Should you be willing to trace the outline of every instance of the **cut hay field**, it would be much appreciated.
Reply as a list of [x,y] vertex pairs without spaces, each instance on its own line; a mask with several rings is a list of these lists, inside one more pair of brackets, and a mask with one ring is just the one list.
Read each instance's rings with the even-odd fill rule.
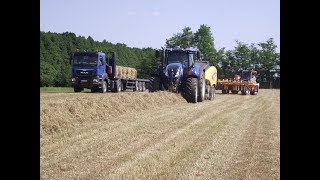
[[216,99],[193,104],[186,101],[181,95],[167,92],[150,93],[146,92],[96,93],[48,93],[43,90],[40,94],[40,175],[41,179],[59,180],[64,179],[218,179],[280,179],[280,89],[261,89],[257,95],[246,95],[222,94],[218,91]]

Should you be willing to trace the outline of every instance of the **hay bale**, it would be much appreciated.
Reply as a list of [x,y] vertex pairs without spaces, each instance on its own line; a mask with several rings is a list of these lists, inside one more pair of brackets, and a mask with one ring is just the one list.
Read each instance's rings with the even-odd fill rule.
[[135,68],[120,66],[116,66],[116,76],[119,77],[127,79],[136,79],[137,77],[137,70]]

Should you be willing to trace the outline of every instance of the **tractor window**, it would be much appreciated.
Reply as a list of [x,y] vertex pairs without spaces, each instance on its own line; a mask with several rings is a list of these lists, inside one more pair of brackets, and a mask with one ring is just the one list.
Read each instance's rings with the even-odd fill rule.
[[194,54],[189,54],[189,66],[192,66],[194,63]]
[[241,79],[244,80],[250,80],[251,78],[251,73],[249,72],[243,72],[241,76]]
[[189,55],[187,53],[183,52],[171,52],[168,54],[167,61],[168,64],[173,63],[181,63],[181,64],[186,66],[188,62],[189,58]]

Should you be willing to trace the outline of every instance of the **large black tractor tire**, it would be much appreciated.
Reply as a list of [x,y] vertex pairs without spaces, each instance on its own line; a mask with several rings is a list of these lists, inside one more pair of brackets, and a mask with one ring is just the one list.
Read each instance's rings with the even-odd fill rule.
[[211,100],[215,99],[216,95],[216,90],[214,86],[211,86],[209,92],[209,100]]
[[186,79],[185,88],[185,97],[187,101],[187,102],[196,103],[197,103],[198,95],[198,79],[196,78],[188,78]]
[[159,91],[160,83],[160,78],[155,76],[154,76],[150,78],[149,87],[148,86],[149,92],[154,92]]
[[98,87],[94,86],[91,88],[91,92],[94,93],[98,91]]
[[83,89],[82,88],[78,86],[74,86],[74,92],[81,92]]
[[204,73],[202,73],[200,80],[198,83],[199,83],[199,84],[198,88],[199,86],[198,93],[198,97],[197,101],[200,102],[204,101],[205,99],[205,80]]
[[107,92],[107,85],[106,81],[103,81],[102,87],[99,91],[100,93],[104,93]]

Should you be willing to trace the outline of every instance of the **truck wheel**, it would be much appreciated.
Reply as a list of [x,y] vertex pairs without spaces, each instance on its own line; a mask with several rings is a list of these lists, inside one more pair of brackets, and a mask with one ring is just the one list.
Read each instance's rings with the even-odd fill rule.
[[100,93],[105,93],[107,90],[107,85],[106,81],[103,81],[102,88],[101,87]]
[[81,92],[82,91],[81,87],[77,86],[74,86],[74,92]]
[[145,82],[142,82],[142,91],[143,93],[146,89],[146,85]]
[[199,90],[198,95],[199,93],[198,97],[198,100],[196,101],[201,102],[205,99],[205,80],[204,73],[202,73],[200,80],[198,83],[199,83]]
[[117,89],[116,87],[116,92],[121,92],[121,81],[117,81],[116,83]]
[[153,77],[150,78],[149,86],[148,90],[149,88],[149,92],[154,92],[159,91],[160,82],[160,78],[158,77],[153,76]]
[[209,95],[209,100],[213,100],[215,98],[216,94],[216,90],[214,86],[212,86],[211,88],[210,86]]
[[198,95],[198,79],[196,78],[187,78],[186,81],[185,94],[187,102],[197,103]]
[[138,85],[138,91],[141,92],[142,92],[142,82],[139,82]]

